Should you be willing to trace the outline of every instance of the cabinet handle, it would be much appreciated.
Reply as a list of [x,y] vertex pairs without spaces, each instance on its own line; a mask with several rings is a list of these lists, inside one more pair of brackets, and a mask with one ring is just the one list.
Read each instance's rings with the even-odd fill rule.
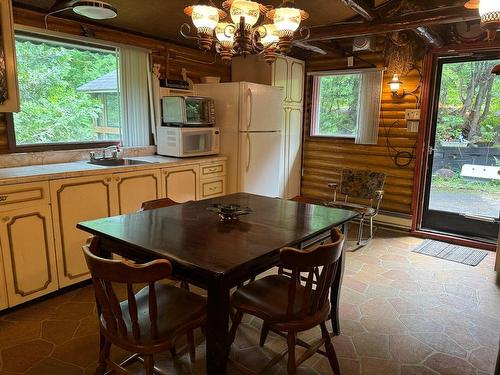
[[0,195],[0,202],[4,202],[7,201],[8,197],[8,195]]

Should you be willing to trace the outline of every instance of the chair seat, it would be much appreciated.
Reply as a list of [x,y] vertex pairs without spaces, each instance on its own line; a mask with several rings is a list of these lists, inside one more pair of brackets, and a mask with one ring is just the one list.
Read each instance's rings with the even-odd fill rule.
[[[157,300],[157,337],[152,337],[150,329],[151,325],[149,311],[149,286],[145,287],[135,294],[138,316],[138,323],[140,335],[136,342],[141,345],[153,345],[158,342],[164,343],[166,339],[167,341],[174,342],[179,332],[185,332],[186,328],[190,326],[194,328],[198,327],[206,318],[206,301],[203,297],[180,288],[165,284],[156,283],[155,285]],[[128,313],[129,305],[128,300],[120,302],[120,306],[127,330],[127,336],[133,338],[132,324]],[[106,324],[101,314],[101,323],[105,329]]]
[[332,201],[325,204],[329,207],[340,208],[350,209],[358,212],[363,215],[368,216],[373,216],[377,213],[375,209],[371,207],[353,203],[348,202],[336,201]]
[[[283,275],[271,275],[248,284],[240,288],[233,294],[231,303],[234,308],[249,314],[259,317],[269,324],[274,325],[281,323],[293,324],[293,320],[287,319],[288,295],[290,282],[292,282],[291,278]],[[303,314],[299,311],[304,302],[306,288],[299,284],[296,289],[295,300],[296,311],[294,311],[295,318],[302,323]],[[321,311],[318,316],[318,320],[324,319],[325,311]],[[310,321],[312,326],[317,325],[316,318]],[[329,312],[329,305],[326,314],[327,316]],[[311,296],[309,300],[314,300]],[[306,310],[305,314],[309,313]]]

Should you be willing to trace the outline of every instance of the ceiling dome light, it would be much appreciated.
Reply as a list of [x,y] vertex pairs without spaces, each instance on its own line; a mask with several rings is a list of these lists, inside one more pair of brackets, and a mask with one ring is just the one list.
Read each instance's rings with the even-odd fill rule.
[[73,11],[77,14],[82,16],[88,18],[99,20],[115,18],[117,15],[117,10],[110,4],[105,2],[99,1],[77,1],[73,6]]
[[257,2],[246,0],[234,0],[231,4],[230,13],[232,21],[239,26],[242,17],[243,17],[245,26],[248,28],[252,27],[258,22],[260,15],[260,6]]
[[487,30],[488,34],[488,40],[494,40],[495,38],[497,29],[500,27],[500,0],[481,0],[479,6],[479,12],[481,19],[481,27]]

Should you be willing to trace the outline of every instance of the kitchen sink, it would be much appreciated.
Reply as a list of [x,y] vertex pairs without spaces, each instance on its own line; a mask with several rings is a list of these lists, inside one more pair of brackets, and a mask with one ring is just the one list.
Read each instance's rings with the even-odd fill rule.
[[117,166],[130,166],[134,165],[151,164],[155,162],[150,162],[146,161],[131,159],[103,159],[101,160],[94,160],[87,163],[89,164],[101,166],[106,166],[110,167]]

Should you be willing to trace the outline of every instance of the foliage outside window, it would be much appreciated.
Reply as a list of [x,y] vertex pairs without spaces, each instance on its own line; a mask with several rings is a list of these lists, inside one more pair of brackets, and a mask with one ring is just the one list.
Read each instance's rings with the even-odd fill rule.
[[89,47],[71,42],[48,39],[20,33],[16,37],[16,48],[21,111],[14,114],[15,146],[26,146],[50,144],[55,145],[109,141],[117,141],[121,140],[120,123],[120,96],[118,88],[118,80],[119,70],[116,49],[111,49]]
[[339,73],[341,74],[318,76],[314,76],[313,93],[313,111],[311,131],[311,135],[316,136],[322,136],[356,138],[358,119],[358,107],[360,99],[361,77],[362,73]]
[[500,60],[485,60],[481,61],[472,61],[448,63],[443,64],[436,132],[436,145],[456,145],[461,144],[492,145],[500,142],[500,124],[498,120],[500,113],[500,80],[496,79],[491,73],[492,68],[500,62]]

